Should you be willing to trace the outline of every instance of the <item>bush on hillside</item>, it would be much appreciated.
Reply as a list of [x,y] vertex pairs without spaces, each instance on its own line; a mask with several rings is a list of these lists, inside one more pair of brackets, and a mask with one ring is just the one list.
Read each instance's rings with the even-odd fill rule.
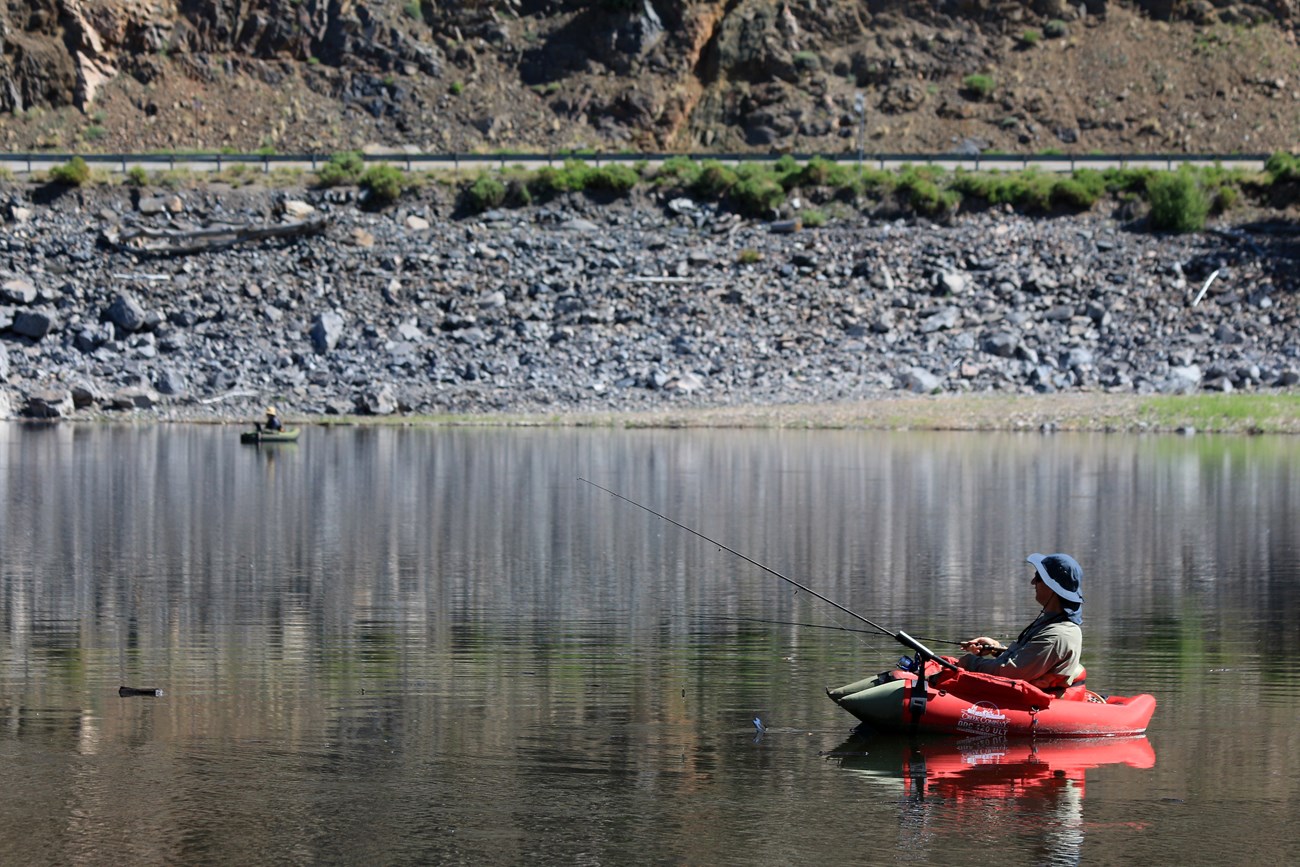
[[400,169],[387,164],[380,164],[371,167],[361,177],[359,185],[367,196],[367,204],[373,207],[383,207],[397,201],[403,191],[404,177]]
[[567,171],[550,166],[539,168],[529,179],[527,185],[532,195],[542,200],[546,200],[570,191],[572,189],[570,175]]
[[356,152],[343,152],[331,156],[329,160],[317,173],[318,185],[324,187],[331,187],[354,184],[358,182],[365,170],[365,165],[362,155]]
[[738,180],[729,191],[729,196],[737,210],[747,215],[757,217],[767,217],[786,200],[785,188],[772,176],[761,174],[754,174]]
[[738,177],[735,171],[717,161],[710,160],[703,163],[699,173],[691,187],[692,192],[704,198],[715,200],[721,198],[737,182]]
[[478,213],[498,207],[504,203],[507,191],[504,182],[486,173],[481,175],[464,191],[464,204],[472,213]]
[[75,186],[80,187],[89,181],[91,177],[91,169],[84,159],[79,156],[74,156],[65,164],[53,167],[49,173],[50,180],[55,183],[67,186]]
[[1152,228],[1180,233],[1199,231],[1204,228],[1209,209],[1209,202],[1194,172],[1185,166],[1174,172],[1153,175],[1147,186],[1147,195],[1150,206],[1150,220]]
[[1273,183],[1293,181],[1300,181],[1300,156],[1284,152],[1276,152],[1266,161],[1265,170]]
[[665,160],[653,174],[652,182],[657,186],[664,186],[680,188],[684,190],[693,188],[698,180],[702,169],[700,164],[686,157],[675,156]]
[[897,181],[896,192],[902,202],[918,213],[927,216],[942,216],[952,213],[960,205],[961,195],[956,189],[944,189],[940,187],[937,180],[942,174],[941,170],[925,167],[905,166],[900,173]]
[[618,164],[601,167],[594,169],[587,174],[584,189],[611,193],[622,196],[628,194],[640,180],[640,175],[630,166]]

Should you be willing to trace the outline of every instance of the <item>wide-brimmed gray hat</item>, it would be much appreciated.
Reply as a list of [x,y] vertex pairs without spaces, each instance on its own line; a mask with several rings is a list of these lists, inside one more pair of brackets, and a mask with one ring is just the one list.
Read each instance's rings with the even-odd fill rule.
[[1035,553],[1027,556],[1027,561],[1033,564],[1039,577],[1056,595],[1069,602],[1081,603],[1085,600],[1080,591],[1083,569],[1070,555],[1059,553],[1047,555]]

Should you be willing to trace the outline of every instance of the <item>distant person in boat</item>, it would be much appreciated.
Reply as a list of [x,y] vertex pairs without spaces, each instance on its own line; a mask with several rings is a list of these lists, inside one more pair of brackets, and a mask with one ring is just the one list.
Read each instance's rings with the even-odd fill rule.
[[266,420],[264,424],[264,429],[270,432],[279,432],[283,430],[283,426],[279,418],[275,407],[271,406],[266,409]]
[[1042,611],[1008,648],[990,637],[981,636],[962,643],[962,649],[967,653],[957,661],[961,668],[1027,681],[1044,690],[1058,691],[1083,681],[1084,669],[1080,662],[1082,649],[1081,610],[1084,599],[1080,591],[1083,569],[1070,555],[1057,553],[1048,555],[1032,554],[1026,560],[1035,567],[1031,584]]

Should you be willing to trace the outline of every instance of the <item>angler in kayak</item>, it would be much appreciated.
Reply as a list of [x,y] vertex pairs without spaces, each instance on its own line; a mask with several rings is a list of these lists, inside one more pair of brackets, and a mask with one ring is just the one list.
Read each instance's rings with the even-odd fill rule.
[[1084,598],[1080,592],[1083,569],[1070,555],[1060,553],[1045,555],[1034,553],[1026,559],[1035,569],[1031,584],[1042,611],[1009,647],[983,636],[963,642],[960,647],[967,653],[956,662],[963,669],[1025,681],[1045,691],[1059,695],[1065,688],[1083,683],[1085,671],[1080,662],[1082,651],[1082,607]]

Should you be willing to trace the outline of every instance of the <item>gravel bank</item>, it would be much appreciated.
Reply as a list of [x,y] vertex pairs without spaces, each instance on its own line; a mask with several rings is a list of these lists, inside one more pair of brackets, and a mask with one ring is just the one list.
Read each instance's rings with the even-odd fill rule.
[[[13,185],[0,195],[0,416],[63,418],[249,419],[270,403],[291,419],[353,415],[685,413],[736,408],[833,407],[908,395],[1060,395],[1131,396],[1212,392],[1285,392],[1300,382],[1300,272],[1294,239],[1282,232],[1239,226],[1176,238],[1142,233],[1103,216],[1028,218],[1001,211],[962,216],[950,225],[859,218],[786,233],[783,225],[746,221],[687,200],[598,203],[577,196],[527,209],[454,220],[436,190],[381,213],[365,212],[346,193],[213,187],[155,195],[108,187],[44,197],[40,189]],[[216,221],[262,226],[302,217],[329,219],[325,232],[309,237],[243,243],[218,251],[166,256],[127,252],[104,241],[105,232],[132,226],[185,229]]]

